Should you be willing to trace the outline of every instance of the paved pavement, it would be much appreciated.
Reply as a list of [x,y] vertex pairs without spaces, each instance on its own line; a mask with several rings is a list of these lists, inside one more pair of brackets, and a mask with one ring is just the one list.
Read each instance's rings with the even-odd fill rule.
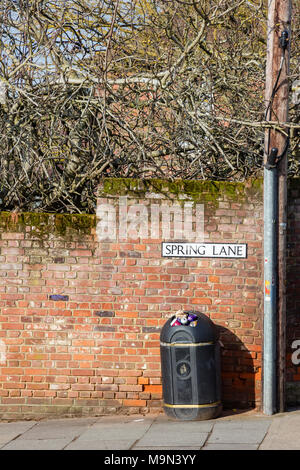
[[270,416],[266,416],[254,410],[246,412],[228,412],[213,420],[203,421],[176,421],[162,414],[142,416],[138,415],[72,418],[32,421],[0,422],[0,450],[92,450],[127,451],[126,455],[139,455],[133,451],[165,452],[172,451],[186,451],[211,450],[300,450],[300,409]]

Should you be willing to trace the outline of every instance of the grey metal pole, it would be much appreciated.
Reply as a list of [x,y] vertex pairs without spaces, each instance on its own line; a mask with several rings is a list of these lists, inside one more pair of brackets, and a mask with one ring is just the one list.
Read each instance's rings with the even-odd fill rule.
[[277,261],[276,252],[277,239],[276,235],[277,221],[277,208],[278,204],[277,195],[277,167],[268,168],[264,167],[264,172],[264,329],[263,370],[263,410],[265,414],[270,415],[276,412],[276,316],[277,312],[276,297],[277,270],[276,265]]
[[[286,235],[285,230],[278,231],[278,227],[286,227],[286,196],[287,160],[286,152],[288,141],[286,137],[286,133],[275,128],[270,128],[265,131],[264,179],[264,220],[265,224],[264,239],[264,347],[263,370],[263,410],[265,414],[272,414],[277,412],[277,405],[280,411],[284,411],[285,401],[285,381],[286,359],[285,355],[286,303],[285,287],[286,275]],[[282,124],[288,120],[289,69],[290,39],[292,0],[268,0],[267,49],[265,98],[266,108],[265,121],[275,120]],[[277,382],[277,366],[278,368],[278,385]],[[277,403],[277,392],[278,388],[278,406]]]

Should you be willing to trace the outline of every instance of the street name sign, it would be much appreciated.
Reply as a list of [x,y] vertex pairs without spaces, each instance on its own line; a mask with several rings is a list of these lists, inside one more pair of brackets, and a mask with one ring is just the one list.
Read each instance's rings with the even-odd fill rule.
[[178,242],[162,242],[162,257],[181,257],[204,258],[247,258],[247,244],[223,243],[200,243]]

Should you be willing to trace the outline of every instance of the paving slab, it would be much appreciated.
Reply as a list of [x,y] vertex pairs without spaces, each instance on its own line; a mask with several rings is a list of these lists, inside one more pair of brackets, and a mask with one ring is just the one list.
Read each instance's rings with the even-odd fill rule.
[[261,450],[300,450],[300,417],[299,413],[295,413],[297,414],[278,415],[274,417],[270,426],[269,431],[259,448]]
[[23,421],[19,422],[1,423],[0,424],[0,448],[1,448],[6,444],[16,438],[36,425],[36,421]]
[[194,421],[184,422],[186,421],[177,422],[172,420],[158,419],[152,424],[147,433],[134,445],[134,449],[160,447],[168,448],[177,446],[177,448],[195,447],[199,449],[205,442],[213,427],[213,421]]
[[75,418],[71,419],[65,418],[67,419],[58,419],[39,422],[35,424],[32,428],[24,432],[18,439],[31,440],[43,440],[60,439],[64,439],[68,437],[70,441],[82,433],[93,424],[97,421],[97,418]]
[[203,447],[202,450],[257,450],[258,448],[258,444],[231,444],[227,443],[229,444],[208,444]]
[[151,432],[156,432],[163,433],[171,431],[174,432],[180,431],[182,434],[186,433],[199,432],[203,432],[207,433],[211,431],[213,427],[216,422],[215,420],[195,421],[176,421],[169,418],[160,417],[155,420],[150,428]]
[[193,446],[195,447],[188,446],[184,446],[178,445],[180,446],[166,446],[168,447],[160,446],[146,446],[148,447],[136,446],[132,447],[132,450],[136,450],[138,451],[142,450],[146,450],[165,451],[166,452],[170,450],[179,451],[185,451],[194,450],[198,451],[201,450],[201,446]]
[[224,421],[219,423],[218,422],[214,425],[213,430],[207,442],[207,444],[260,444],[265,436],[271,423],[271,419],[264,418],[262,419],[257,419]]
[[70,438],[63,439],[36,439],[32,440],[28,439],[17,439],[12,441],[0,449],[3,450],[63,450],[68,443],[70,443]]
[[269,417],[258,417],[256,418],[249,418],[245,419],[241,418],[233,418],[235,419],[228,418],[222,421],[215,420],[214,424],[214,428],[223,429],[221,428],[239,429],[243,428],[252,429],[263,429],[267,427],[271,424],[273,418]]
[[122,440],[136,440],[140,438],[144,435],[151,425],[152,424],[148,422],[136,423],[135,422],[129,423],[106,423],[98,422],[93,425],[81,434],[80,439],[84,440],[101,438],[107,441]]
[[140,438],[141,439],[151,426],[154,418],[150,419],[134,419],[118,417],[119,418],[113,417],[108,418],[107,417],[98,420],[86,430],[76,439],[67,446],[68,450],[82,449],[113,450],[121,450],[130,449]]
[[134,444],[136,440],[124,440],[122,439],[114,441],[110,440],[104,440],[100,438],[98,439],[87,439],[89,440],[79,438],[72,442],[68,444],[65,448],[65,450],[130,450]]

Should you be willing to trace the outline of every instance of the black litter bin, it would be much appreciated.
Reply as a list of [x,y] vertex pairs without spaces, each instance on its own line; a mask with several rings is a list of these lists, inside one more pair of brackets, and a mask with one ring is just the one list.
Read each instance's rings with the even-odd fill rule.
[[200,312],[183,312],[186,316],[191,313],[197,316],[195,321],[185,324],[179,324],[175,316],[169,319],[163,327],[160,336],[160,344],[164,409],[166,414],[171,417],[182,420],[202,420],[216,418],[222,410],[221,398],[220,353],[219,333],[213,322],[205,315]]

